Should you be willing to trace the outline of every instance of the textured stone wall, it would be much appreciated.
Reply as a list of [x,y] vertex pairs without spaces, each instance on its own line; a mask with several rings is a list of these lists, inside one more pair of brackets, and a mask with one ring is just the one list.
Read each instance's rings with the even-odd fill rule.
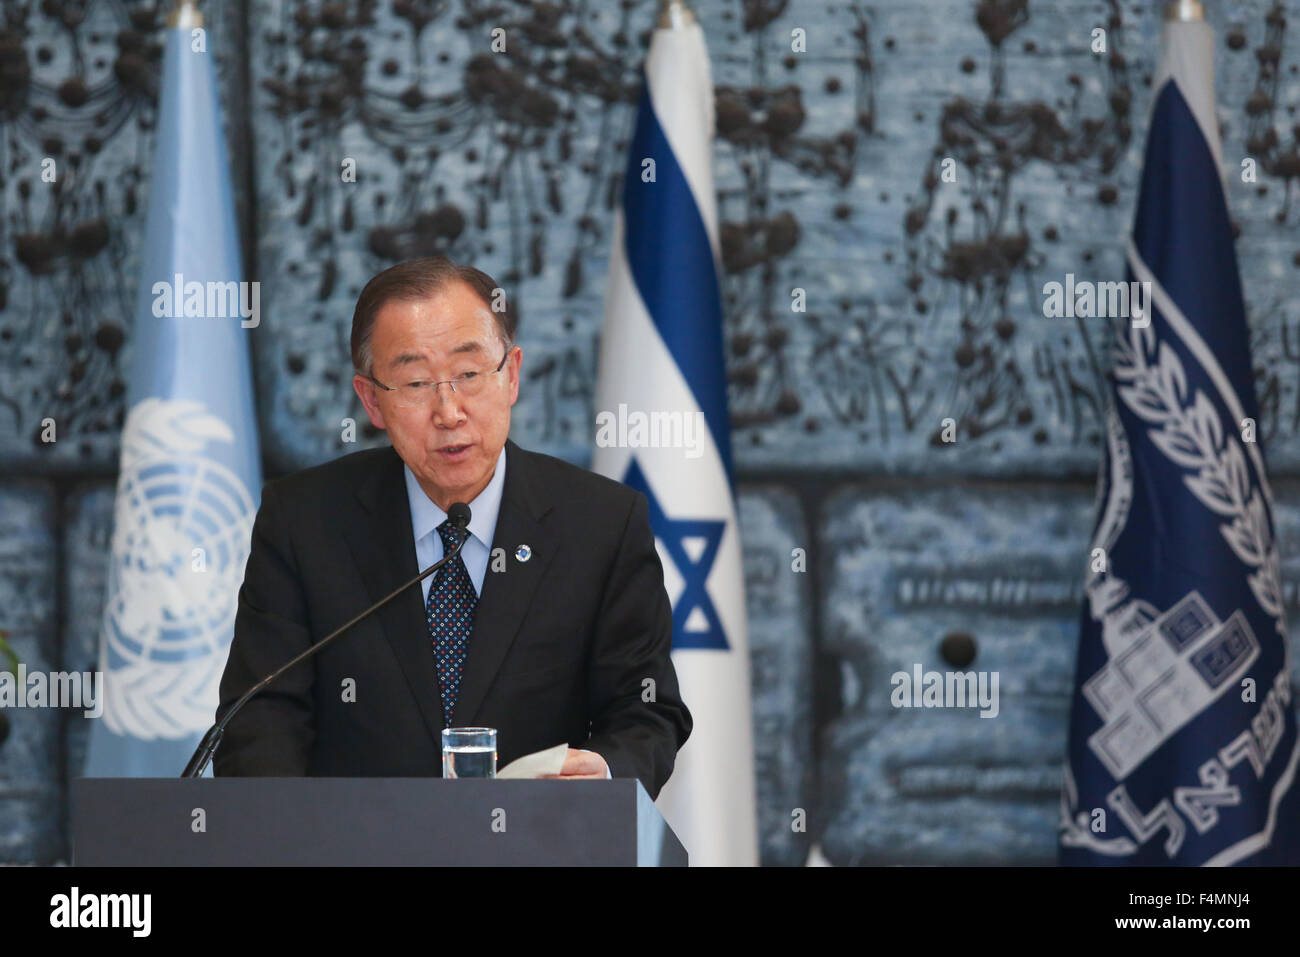
[[[816,847],[831,863],[1038,863],[1053,860],[1061,762],[1096,466],[1107,333],[1099,321],[1042,319],[1041,288],[1048,280],[1121,278],[1121,239],[1131,216],[1159,27],[1156,4],[1069,0],[874,0],[696,0],[714,61],[728,362],[751,637],[762,860],[799,865]],[[210,0],[205,7],[222,86],[249,276],[262,282],[262,323],[252,340],[266,474],[273,477],[383,440],[365,428],[345,444],[344,421],[366,422],[349,386],[346,333],[356,294],[368,276],[397,260],[439,251],[487,269],[520,305],[524,376],[513,432],[520,444],[585,463],[611,221],[654,2]],[[94,662],[140,243],[148,197],[162,15],[132,0],[12,0],[0,19],[0,620],[28,667],[88,668]],[[1225,164],[1264,416],[1260,428],[1277,481],[1288,606],[1296,622],[1300,551],[1300,353],[1296,187],[1297,1],[1212,4]],[[65,713],[12,713],[0,754],[0,861],[66,860],[67,779],[84,754],[86,721]],[[999,671],[1001,714],[890,708],[889,674],[913,666]],[[507,52],[490,53],[490,30],[504,28]],[[1241,182],[1240,161],[1257,160],[1258,182]],[[1096,26],[1107,29],[1107,53],[1089,49]],[[53,186],[39,177],[48,156],[61,172]],[[790,829],[794,808],[808,812],[808,832]],[[791,52],[793,29],[806,30],[807,53]],[[957,442],[938,440],[942,419],[953,419]],[[57,442],[40,441],[44,418],[56,420]],[[807,311],[791,310],[793,290],[804,290]]]

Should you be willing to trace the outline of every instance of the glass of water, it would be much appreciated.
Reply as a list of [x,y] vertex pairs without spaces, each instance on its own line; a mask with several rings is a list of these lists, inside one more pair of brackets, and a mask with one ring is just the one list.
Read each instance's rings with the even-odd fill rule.
[[497,729],[468,727],[464,728],[445,728],[442,732],[442,777],[447,778],[495,778],[497,759]]

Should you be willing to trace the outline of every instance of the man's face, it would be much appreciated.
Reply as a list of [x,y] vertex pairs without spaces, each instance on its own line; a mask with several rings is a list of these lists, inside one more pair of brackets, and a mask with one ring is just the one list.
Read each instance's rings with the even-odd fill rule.
[[[372,377],[392,389],[417,380],[443,382],[421,407],[404,407],[397,392],[385,391],[358,374],[352,382],[374,426],[386,430],[397,453],[413,472],[426,494],[444,511],[456,501],[470,502],[488,483],[509,432],[511,409],[517,399],[522,352],[513,347],[503,368],[492,375],[507,350],[492,312],[467,284],[455,282],[431,298],[415,302],[389,301],[377,313],[371,336]],[[483,391],[470,398],[452,391],[445,381],[474,371],[487,379]]]

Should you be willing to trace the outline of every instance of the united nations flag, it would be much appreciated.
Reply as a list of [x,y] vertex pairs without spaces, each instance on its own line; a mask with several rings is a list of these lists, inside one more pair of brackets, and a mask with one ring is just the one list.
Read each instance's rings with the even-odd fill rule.
[[133,339],[133,354],[117,491],[108,588],[100,638],[100,667],[104,674],[104,713],[91,730],[86,772],[88,776],[177,776],[214,717],[261,485],[247,337],[260,321],[256,287],[243,281],[228,162],[223,139],[212,54],[200,16],[184,3],[168,23],[149,212]]

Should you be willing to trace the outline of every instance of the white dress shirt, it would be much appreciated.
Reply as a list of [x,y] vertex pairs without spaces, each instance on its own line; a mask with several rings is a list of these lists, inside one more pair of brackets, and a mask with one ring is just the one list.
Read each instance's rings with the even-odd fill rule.
[[[488,485],[469,503],[471,518],[468,528],[469,536],[460,554],[477,595],[481,597],[492,548],[503,492],[506,468],[506,453],[503,447]],[[423,570],[442,558],[444,553],[442,538],[437,529],[447,518],[447,514],[426,495],[409,466],[404,465],[404,476],[410,510],[417,568]],[[424,603],[427,607],[429,592],[436,574],[422,580],[421,585]],[[612,776],[607,764],[606,779]]]
[[[460,553],[477,595],[481,596],[502,498],[506,467],[504,447],[499,455],[492,477],[487,486],[469,503],[471,518],[468,528],[470,535]],[[418,569],[423,570],[442,558],[444,553],[442,538],[436,530],[447,518],[447,514],[425,494],[409,466],[404,465],[404,474],[409,503]],[[426,606],[434,575],[420,582]]]

